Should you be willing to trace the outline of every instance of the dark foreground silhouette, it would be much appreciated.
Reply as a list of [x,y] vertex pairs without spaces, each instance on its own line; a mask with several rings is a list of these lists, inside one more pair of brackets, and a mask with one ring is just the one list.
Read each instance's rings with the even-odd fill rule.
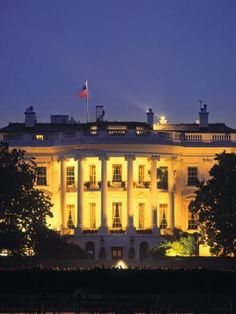
[[78,313],[82,311],[93,312],[113,312],[117,313],[140,312],[146,313],[172,311],[176,313],[187,313],[191,311],[207,310],[213,313],[231,313],[235,310],[236,288],[236,271],[224,271],[202,270],[198,269],[190,270],[179,269],[175,270],[131,269],[119,269],[99,267],[91,270],[72,270],[62,271],[55,269],[44,269],[0,270],[0,305],[0,311],[16,311],[20,308],[26,312],[41,311],[73,311]]

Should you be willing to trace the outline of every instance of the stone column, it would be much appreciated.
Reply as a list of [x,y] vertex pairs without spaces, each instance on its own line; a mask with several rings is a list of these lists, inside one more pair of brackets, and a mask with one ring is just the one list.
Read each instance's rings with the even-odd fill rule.
[[127,154],[125,155],[125,159],[127,162],[127,210],[128,224],[127,233],[134,233],[135,229],[134,230],[134,226],[133,211],[134,213],[133,206],[133,160],[135,160],[135,155],[133,154]]
[[107,160],[109,159],[105,154],[101,156],[99,156],[99,158],[101,161],[101,224],[99,232],[102,235],[104,235],[108,233],[108,222],[107,203]]
[[151,183],[150,187],[151,197],[151,209],[152,225],[153,233],[157,233],[158,231],[158,224],[157,226],[158,221],[157,202],[157,161],[161,160],[159,155],[152,155],[151,158]]
[[175,223],[175,170],[175,164],[176,156],[173,155],[169,161],[168,174],[168,187],[169,205],[169,227],[172,231],[174,229]]
[[84,178],[83,173],[84,157],[82,156],[77,156],[76,155],[75,160],[77,160],[77,176],[78,180],[77,195],[77,217],[76,234],[81,233],[81,232],[83,228],[83,224],[84,204],[84,199],[83,201],[84,195]]
[[66,221],[65,212],[66,194],[66,178],[65,161],[64,157],[62,157],[59,159],[60,163],[60,199],[61,217],[61,227],[62,229],[66,228]]

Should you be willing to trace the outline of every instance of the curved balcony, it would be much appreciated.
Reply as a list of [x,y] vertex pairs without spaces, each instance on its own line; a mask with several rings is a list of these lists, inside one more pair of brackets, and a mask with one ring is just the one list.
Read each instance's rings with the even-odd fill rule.
[[112,189],[125,190],[126,190],[127,186],[127,182],[125,181],[108,181],[108,188]]

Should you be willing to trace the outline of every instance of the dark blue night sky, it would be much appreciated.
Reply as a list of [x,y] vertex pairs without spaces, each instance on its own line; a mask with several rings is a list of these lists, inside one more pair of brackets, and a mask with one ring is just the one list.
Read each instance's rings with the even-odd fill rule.
[[236,129],[236,0],[230,0],[62,0],[0,0],[0,127],[14,121],[23,122],[23,111],[30,105],[34,105],[39,121],[49,121],[49,114],[70,114],[77,120],[86,121],[86,111],[84,99],[77,100],[74,94],[83,87],[85,80],[89,80],[90,104],[91,112],[94,105],[105,105],[106,119],[113,120],[145,120],[145,111],[149,106],[159,115],[165,114],[170,122],[194,122],[198,117],[199,105],[198,100],[202,99],[208,106],[210,113],[210,122],[225,122]]

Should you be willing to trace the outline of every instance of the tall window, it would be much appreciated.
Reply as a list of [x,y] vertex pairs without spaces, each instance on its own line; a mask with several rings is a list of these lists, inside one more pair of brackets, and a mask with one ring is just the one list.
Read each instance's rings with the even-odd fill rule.
[[90,224],[89,224],[91,229],[95,229],[96,227],[96,203],[90,203],[89,206],[89,212],[90,210],[89,214]]
[[96,181],[96,165],[90,165],[89,168],[89,176],[90,184],[95,185]]
[[122,203],[117,203],[117,202],[112,204],[112,228],[116,229],[120,229],[122,228],[122,224],[121,222],[122,218],[121,216],[122,212],[121,211],[122,207]]
[[168,224],[167,221],[167,204],[160,204],[159,206],[160,222],[160,229],[167,229]]
[[188,229],[191,230],[196,230],[198,226],[198,216],[197,214],[193,214],[189,209],[188,214]]
[[70,205],[72,204],[66,206],[67,210],[67,227],[70,229],[74,229],[75,227],[75,216],[74,218],[75,212],[75,206],[74,204]]
[[157,179],[158,177],[157,188],[159,189],[163,189],[167,190],[168,188],[168,167],[164,166],[162,166],[157,169]]
[[46,186],[47,184],[47,178],[46,167],[37,167],[37,172],[36,181],[37,185],[42,186]]
[[139,229],[143,229],[145,226],[145,204],[143,203],[139,203],[138,206],[138,215],[139,213],[138,219],[138,223]]
[[188,185],[193,186],[195,186],[198,182],[198,168],[196,167],[188,167]]
[[139,185],[143,185],[145,178],[145,166],[143,165],[139,165],[138,170],[138,181]]
[[122,165],[113,165],[112,167],[112,171],[113,175],[112,180],[114,182],[121,182],[122,180]]
[[75,184],[75,170],[74,166],[68,166],[66,169],[66,182],[67,186],[71,186]]

